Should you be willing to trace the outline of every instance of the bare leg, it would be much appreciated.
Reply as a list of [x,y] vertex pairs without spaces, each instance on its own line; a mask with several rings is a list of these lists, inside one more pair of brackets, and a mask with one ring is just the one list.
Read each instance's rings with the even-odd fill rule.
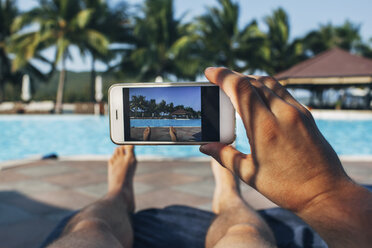
[[136,161],[133,150],[133,146],[121,146],[116,149],[108,164],[108,193],[101,199],[85,208],[70,220],[63,232],[60,239],[51,245],[51,247],[122,247],[127,248],[132,247],[133,239],[133,231],[130,219],[130,214],[134,212],[134,204],[133,181],[136,165]]
[[177,140],[177,134],[175,129],[172,125],[169,129],[169,133],[171,137],[171,140],[174,142],[178,141]]
[[148,125],[148,128],[147,126],[143,133],[143,141],[149,141],[151,133],[151,129]]
[[213,202],[213,212],[217,214],[217,217],[209,228],[206,239],[206,248],[217,247],[233,247],[237,248],[244,247],[275,247],[275,239],[270,229],[261,217],[257,214],[255,210],[248,205],[242,198],[239,191],[239,185],[237,184],[237,180],[230,171],[221,166],[217,161],[212,160],[212,168],[216,184]]

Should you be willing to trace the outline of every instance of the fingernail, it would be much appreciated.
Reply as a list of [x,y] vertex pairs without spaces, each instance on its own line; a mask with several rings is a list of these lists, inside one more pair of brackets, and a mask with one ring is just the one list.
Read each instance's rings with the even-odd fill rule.
[[211,144],[205,144],[207,145],[202,145],[199,150],[201,150],[199,151],[207,155],[211,155],[213,148],[209,145]]
[[200,152],[204,153],[205,155],[207,150],[206,147],[208,145],[202,145],[202,147],[201,145],[199,149],[200,151]]
[[216,67],[208,67],[205,69],[205,73],[213,71],[215,68]]

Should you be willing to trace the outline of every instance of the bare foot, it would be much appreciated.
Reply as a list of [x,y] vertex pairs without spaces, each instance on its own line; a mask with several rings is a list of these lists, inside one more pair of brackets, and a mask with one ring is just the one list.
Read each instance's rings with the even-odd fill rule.
[[121,146],[116,148],[113,154],[108,163],[108,194],[122,194],[124,198],[127,202],[129,207],[129,212],[134,212],[135,207],[134,203],[133,180],[136,168],[136,158],[134,154],[134,146],[130,145],[125,146]]
[[149,126],[144,130],[143,135],[143,141],[148,141],[150,138],[151,132],[151,128]]
[[211,165],[215,180],[215,188],[212,206],[212,209],[214,213],[218,214],[225,210],[237,204],[242,204],[242,199],[240,193],[239,183],[239,179],[233,175],[230,171],[219,164],[216,160],[212,159],[211,161]]
[[175,129],[172,125],[169,129],[169,133],[171,137],[171,140],[174,142],[178,141],[177,140],[177,134]]

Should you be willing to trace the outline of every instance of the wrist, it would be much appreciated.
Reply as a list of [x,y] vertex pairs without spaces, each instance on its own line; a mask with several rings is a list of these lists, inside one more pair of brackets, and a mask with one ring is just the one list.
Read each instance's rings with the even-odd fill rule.
[[328,244],[343,240],[347,242],[354,240],[354,244],[365,241],[369,239],[365,234],[371,229],[372,207],[372,194],[366,189],[350,180],[345,180],[334,186],[334,190],[321,194],[313,199],[306,207],[296,214],[316,230],[325,240]]
[[346,179],[341,181],[334,184],[333,189],[321,193],[316,196],[302,209],[295,214],[302,216],[306,216],[310,215],[312,216],[317,213],[322,213],[325,211],[332,211],[333,214],[337,214],[338,211],[347,211],[347,209],[357,207],[358,203],[365,200],[366,192],[369,192],[361,186],[355,183],[351,179]]

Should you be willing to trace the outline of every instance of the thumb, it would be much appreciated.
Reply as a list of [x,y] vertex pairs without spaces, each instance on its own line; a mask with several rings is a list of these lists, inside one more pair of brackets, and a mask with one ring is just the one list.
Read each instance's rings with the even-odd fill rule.
[[242,153],[234,148],[230,145],[226,145],[221,143],[209,143],[211,144],[204,145],[200,147],[200,151],[205,154],[211,156],[216,160],[223,166],[228,169],[236,175],[240,177],[243,181],[252,186],[250,182],[253,177],[255,173],[255,168],[253,160],[251,155],[247,155]]

